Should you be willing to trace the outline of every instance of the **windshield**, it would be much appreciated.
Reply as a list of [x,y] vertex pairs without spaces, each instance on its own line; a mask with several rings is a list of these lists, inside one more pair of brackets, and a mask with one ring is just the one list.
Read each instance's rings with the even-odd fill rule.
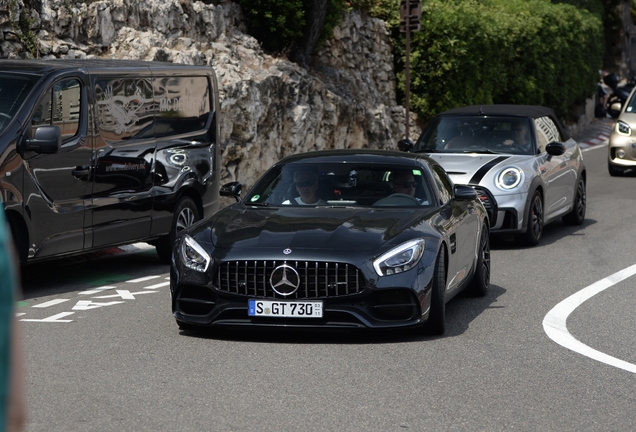
[[0,133],[4,132],[22,105],[24,101],[39,78],[35,76],[7,73],[0,73]]
[[250,205],[299,206],[373,206],[377,207],[388,206],[394,207],[407,206],[426,206],[433,202],[430,186],[419,167],[392,165],[388,166],[348,163],[304,163],[296,163],[276,166],[269,170],[246,197],[244,203]]
[[415,152],[456,153],[502,153],[530,155],[535,153],[536,146],[531,119],[520,117],[453,116],[445,117],[441,116],[435,119],[426,127],[415,145]]

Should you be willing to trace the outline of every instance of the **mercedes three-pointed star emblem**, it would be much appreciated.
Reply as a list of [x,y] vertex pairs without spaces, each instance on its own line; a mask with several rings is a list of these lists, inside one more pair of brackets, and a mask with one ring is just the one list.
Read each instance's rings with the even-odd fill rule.
[[296,269],[286,264],[284,264],[275,268],[270,275],[270,284],[276,293],[283,296],[288,296],[296,292],[300,283],[300,277]]

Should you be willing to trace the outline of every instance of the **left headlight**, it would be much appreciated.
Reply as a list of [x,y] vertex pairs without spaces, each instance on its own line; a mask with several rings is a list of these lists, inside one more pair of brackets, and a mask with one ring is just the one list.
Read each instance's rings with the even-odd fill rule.
[[373,266],[376,272],[379,276],[385,276],[400,273],[411,269],[416,266],[423,254],[425,243],[425,239],[419,239],[404,243],[392,249],[379,257],[373,262]]
[[496,183],[499,188],[507,191],[515,188],[522,182],[523,178],[523,172],[519,169],[515,167],[509,167],[502,170],[497,177]]
[[205,272],[208,268],[211,261],[211,257],[203,247],[191,237],[189,235],[185,235],[182,240],[179,251],[180,252],[180,256],[185,266],[193,270],[200,272]]

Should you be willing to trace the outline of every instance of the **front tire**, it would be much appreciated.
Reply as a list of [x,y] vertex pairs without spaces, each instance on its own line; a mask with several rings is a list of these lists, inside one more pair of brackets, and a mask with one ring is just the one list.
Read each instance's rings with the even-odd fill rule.
[[490,253],[490,245],[488,228],[484,223],[481,233],[475,272],[469,288],[469,293],[473,295],[481,297],[486,296],[489,287],[491,270]]
[[172,249],[176,237],[179,233],[195,223],[200,219],[199,212],[195,203],[190,197],[183,197],[178,203],[175,209],[170,233],[157,241],[156,246],[157,253],[162,262],[170,265]]
[[571,212],[566,215],[562,218],[563,222],[568,225],[581,225],[584,221],[586,210],[586,185],[584,179],[579,179],[577,183],[577,188],[575,198]]
[[429,316],[428,320],[425,325],[426,332],[433,335],[442,335],[445,331],[445,304],[446,276],[445,249],[442,247],[437,257],[433,277],[433,283]]
[[534,246],[538,245],[543,232],[544,220],[543,203],[541,193],[536,190],[530,203],[530,208],[528,214],[527,230],[521,237],[522,242],[529,246]]

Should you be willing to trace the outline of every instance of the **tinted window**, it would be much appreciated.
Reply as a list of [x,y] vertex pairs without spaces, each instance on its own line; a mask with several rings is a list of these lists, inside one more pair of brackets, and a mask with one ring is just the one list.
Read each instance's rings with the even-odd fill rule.
[[207,77],[171,77],[155,78],[154,83],[155,98],[159,103],[158,115],[155,126],[155,132],[157,137],[187,134],[204,129],[209,119],[211,108],[211,95]]
[[105,77],[97,79],[95,83],[96,105],[99,133],[104,140],[112,144],[122,140],[129,140],[135,138],[152,138],[154,134],[153,128],[155,112],[159,104],[154,100],[150,78]]
[[0,134],[9,125],[10,121],[17,113],[26,98],[31,91],[38,77],[24,76],[7,73],[0,73]]
[[39,126],[50,125],[59,126],[62,136],[62,142],[67,141],[77,135],[79,128],[81,100],[81,87],[80,82],[76,79],[68,79],[56,83],[52,88],[47,91],[36,107],[31,122],[33,130]]
[[[246,204],[291,205],[303,204],[296,198],[302,198],[303,190],[310,189],[315,193],[315,205],[344,206],[361,206],[384,205],[379,201],[398,192],[404,195],[407,191],[399,191],[393,181],[399,177],[401,186],[408,182],[409,194],[415,198],[410,202],[405,200],[403,206],[431,205],[431,189],[421,170],[417,167],[392,165],[383,166],[351,163],[344,164],[324,163],[305,164],[295,163],[276,167],[268,171],[246,198]],[[399,204],[390,203],[391,206]]]

